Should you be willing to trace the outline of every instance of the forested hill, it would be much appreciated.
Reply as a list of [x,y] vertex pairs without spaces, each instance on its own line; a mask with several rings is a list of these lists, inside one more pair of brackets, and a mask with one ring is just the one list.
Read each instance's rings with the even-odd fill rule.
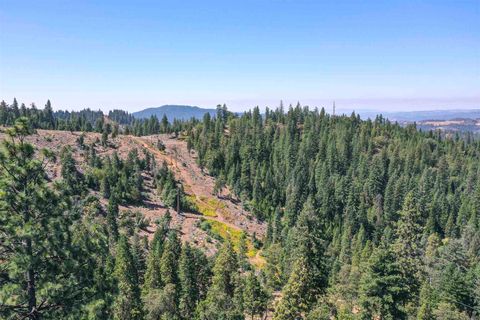
[[169,119],[188,120],[192,118],[202,119],[205,114],[209,112],[212,116],[216,113],[216,109],[210,109],[200,108],[195,106],[177,105],[165,105],[160,107],[149,108],[136,112],[132,114],[135,118],[140,119],[147,119],[154,116],[160,119],[165,115]]
[[[262,116],[258,107],[239,116],[219,107],[214,116],[205,113],[202,120],[145,122],[132,127],[98,121],[99,133],[84,135],[74,132],[81,157],[81,171],[68,148],[60,153],[61,179],[51,184],[39,159],[55,161],[51,151],[37,152],[25,141],[42,142],[38,137],[24,138],[32,134],[32,124],[49,125],[49,111],[23,111],[15,118],[16,109],[6,108],[9,121],[16,119],[16,126],[7,130],[0,158],[0,264],[0,315],[5,318],[28,315],[30,311],[47,319],[106,319],[261,319],[265,317],[277,320],[306,319],[469,319],[478,317],[480,310],[480,141],[466,135],[463,139],[446,137],[438,132],[421,132],[413,125],[403,127],[380,117],[363,122],[358,115],[334,116],[299,106],[294,108],[269,110]],[[181,242],[185,233],[197,231],[172,228],[170,214],[158,219],[151,240],[140,238],[143,218],[119,207],[143,202],[155,210],[156,204],[146,201],[146,188],[156,190],[163,202],[172,206],[178,201],[185,213],[196,203],[205,218],[197,227],[211,234],[223,232],[217,254],[210,258],[193,243]],[[229,215],[230,206],[240,206],[268,225],[264,237],[237,231],[256,221],[255,217],[243,215],[238,219]],[[143,146],[143,157],[133,148],[122,158],[120,141],[128,146]],[[165,136],[156,135],[139,138],[132,134],[167,132],[171,147],[166,150]],[[190,197],[203,183],[213,190],[196,197]],[[219,224],[217,212],[237,223]],[[32,298],[32,286],[37,289],[38,301]],[[173,164],[157,163],[154,159],[170,160]],[[128,116],[117,113],[118,117],[128,122]],[[179,217],[186,220],[197,212]],[[184,170],[181,181],[176,170]],[[249,264],[254,258],[262,263]]]
[[240,117],[207,117],[187,134],[189,143],[197,150],[200,163],[249,203],[258,216],[268,220],[269,229],[265,240],[267,263],[264,273],[267,287],[282,290],[282,298],[276,307],[275,319],[295,319],[310,311],[313,319],[327,319],[330,314],[342,319],[354,317],[396,319],[415,317],[421,319],[444,318],[447,313],[459,319],[477,312],[480,305],[479,225],[480,203],[480,145],[479,141],[444,139],[437,133],[421,133],[413,126],[401,127],[379,117],[372,121],[363,121],[357,116],[332,117],[324,113],[297,107],[285,113],[280,110],[268,111],[262,119],[258,108]]

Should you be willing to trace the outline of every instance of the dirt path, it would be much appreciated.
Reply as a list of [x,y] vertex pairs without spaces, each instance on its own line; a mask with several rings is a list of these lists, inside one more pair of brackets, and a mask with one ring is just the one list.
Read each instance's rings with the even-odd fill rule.
[[[192,153],[188,152],[186,142],[178,139],[172,139],[165,135],[156,135],[154,136],[141,137],[127,136],[131,139],[149,151],[156,159],[158,163],[165,161],[174,172],[177,179],[181,181],[185,190],[189,195],[194,196],[197,203],[216,212],[216,217],[203,216],[203,218],[220,222],[227,225],[232,228],[245,231],[251,236],[255,235],[260,238],[264,236],[266,231],[266,227],[265,223],[259,221],[239,205],[213,194],[215,179],[205,174],[198,166]],[[159,138],[162,140],[166,147],[165,152],[161,152],[154,146]],[[210,204],[209,200],[220,204],[221,209]],[[191,218],[198,217],[198,215],[189,213],[184,215]]]
[[[145,173],[145,188],[144,193],[145,199],[142,204],[123,207],[119,208],[123,210],[140,211],[145,217],[150,219],[151,224],[146,235],[151,238],[155,229],[155,221],[162,217],[169,210],[172,217],[172,226],[181,231],[183,241],[187,241],[202,248],[208,255],[216,252],[217,240],[212,238],[208,233],[199,227],[199,221],[203,219],[221,224],[227,233],[234,233],[239,234],[242,230],[251,236],[255,235],[261,239],[266,233],[266,224],[257,220],[240,205],[229,200],[232,196],[227,188],[223,191],[221,198],[213,194],[215,179],[203,172],[196,162],[195,153],[188,151],[186,142],[178,139],[173,139],[167,135],[158,135],[139,137],[120,135],[115,138],[109,138],[109,146],[103,147],[99,143],[101,137],[99,133],[88,132],[83,134],[86,146],[95,143],[95,148],[99,156],[110,156],[115,152],[124,160],[132,149],[147,149],[154,157],[159,165],[165,160],[178,180],[182,183],[187,194],[192,197],[196,205],[208,211],[210,215],[202,215],[191,212],[177,214],[175,210],[164,206],[156,190],[151,177]],[[52,150],[58,157],[63,147],[68,145],[72,147],[73,155],[81,171],[88,169],[85,161],[86,151],[81,149],[78,145],[77,140],[83,133],[77,132],[49,130],[37,130],[36,134],[27,137],[27,140],[39,148],[46,148]],[[49,164],[46,169],[48,176],[54,180],[61,177],[61,167],[58,161]],[[167,146],[165,152],[160,152],[156,146],[159,139]],[[263,259],[257,251],[251,259],[261,264]],[[5,138],[4,134],[0,131],[0,139]],[[103,198],[101,203],[106,204]]]
[[[255,254],[250,257],[250,262],[254,265],[261,268],[265,265],[265,260],[261,255],[261,251],[253,249],[253,237],[263,238],[266,232],[266,224],[258,220],[241,206],[231,201],[232,196],[227,188],[220,198],[213,193],[215,182],[214,178],[206,174],[197,164],[194,152],[189,152],[185,141],[171,138],[167,135],[153,135],[155,136],[139,137],[129,136],[130,139],[150,152],[159,164],[165,161],[183,186],[185,191],[189,196],[194,198],[195,204],[210,213],[202,215],[190,212],[184,212],[178,216],[182,217],[181,229],[184,241],[193,241],[202,236],[197,233],[202,231],[198,226],[199,220],[205,220],[222,224],[211,227],[222,234],[222,237],[229,235],[238,241],[240,232],[244,230],[250,237],[249,249]],[[159,138],[163,142],[166,148],[162,153],[156,147]],[[208,242],[203,235],[203,243]]]

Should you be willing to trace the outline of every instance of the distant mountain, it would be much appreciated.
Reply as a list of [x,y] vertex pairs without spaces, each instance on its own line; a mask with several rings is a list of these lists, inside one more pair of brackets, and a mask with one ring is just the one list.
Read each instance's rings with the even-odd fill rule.
[[[445,131],[463,131],[480,132],[480,109],[466,109],[464,110],[441,110],[419,111],[389,112],[384,112],[372,110],[360,110],[356,112],[364,119],[368,118],[373,119],[379,114],[393,122],[398,122],[403,125],[415,122],[417,123],[417,127],[423,130],[434,130],[439,129]],[[150,118],[153,114],[160,120],[165,114],[170,122],[175,119],[186,120],[193,118],[202,119],[205,114],[210,113],[213,117],[216,113],[216,109],[201,108],[196,106],[180,105],[165,105],[158,107],[148,108],[131,114],[138,119]],[[339,112],[349,114],[349,112]]]
[[377,114],[381,114],[386,118],[392,121],[403,122],[415,122],[431,120],[441,120],[464,119],[480,119],[480,109],[468,109],[464,110],[442,110],[420,111],[396,112],[366,111],[357,111],[363,119],[369,118],[374,119]]
[[358,111],[362,119],[374,119],[379,114],[393,122],[397,122],[402,125],[406,125],[415,122],[418,128],[423,131],[434,130],[440,130],[448,132],[469,132],[480,133],[480,109],[466,109],[464,110],[442,110],[420,111],[398,112],[384,112],[369,110]]
[[206,109],[195,106],[179,105],[165,105],[158,107],[148,108],[137,112],[131,113],[136,119],[149,118],[154,115],[160,120],[165,114],[170,121],[174,121],[172,120],[175,119],[187,120],[193,117],[199,119],[203,118],[204,114],[209,113],[212,115],[216,115],[216,109]]

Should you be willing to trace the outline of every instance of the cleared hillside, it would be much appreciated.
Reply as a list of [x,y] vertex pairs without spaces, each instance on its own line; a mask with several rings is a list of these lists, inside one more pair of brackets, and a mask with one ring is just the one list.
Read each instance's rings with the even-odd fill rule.
[[[214,194],[215,179],[209,175],[196,164],[196,156],[194,151],[188,152],[186,142],[182,139],[177,139],[167,134],[138,137],[122,135],[108,139],[108,146],[103,146],[99,143],[102,134],[96,133],[87,133],[51,130],[37,130],[36,134],[27,137],[27,141],[33,144],[39,149],[45,148],[54,152],[57,157],[57,161],[48,163],[45,170],[51,180],[61,179],[61,166],[58,158],[64,146],[69,146],[80,172],[85,172],[88,168],[86,158],[88,154],[78,146],[78,138],[83,135],[84,144],[94,145],[97,155],[102,158],[117,153],[120,159],[126,159],[130,151],[137,149],[141,158],[145,156],[144,151],[148,151],[159,165],[165,161],[174,173],[176,178],[183,186],[188,198],[194,205],[195,209],[178,213],[175,208],[169,207],[164,204],[152,181],[152,177],[146,172],[142,173],[144,184],[143,200],[140,204],[130,205],[120,205],[120,211],[141,212],[149,221],[148,227],[143,233],[151,240],[156,229],[158,220],[162,218],[168,210],[172,217],[172,226],[181,231],[181,240],[191,243],[205,251],[210,256],[217,251],[220,239],[231,238],[234,243],[238,243],[241,233],[246,232],[249,237],[249,255],[255,263],[262,264],[263,260],[256,256],[258,251],[253,248],[252,241],[254,236],[260,239],[266,234],[266,224],[258,220],[242,207],[241,202],[233,196],[226,187],[221,193]],[[99,197],[105,209],[108,202],[97,192],[90,190],[91,194]],[[159,151],[156,145],[159,140],[163,142],[166,147],[164,151]],[[204,220],[208,222],[209,226],[201,225]],[[0,132],[0,141],[6,137]]]

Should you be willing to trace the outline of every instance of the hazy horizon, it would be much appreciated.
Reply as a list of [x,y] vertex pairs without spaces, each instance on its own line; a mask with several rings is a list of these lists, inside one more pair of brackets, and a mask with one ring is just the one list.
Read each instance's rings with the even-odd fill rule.
[[180,104],[210,107],[225,103],[233,111],[242,111],[257,106],[275,108],[282,99],[285,105],[300,103],[314,107],[330,107],[333,100],[337,101],[337,108],[378,110],[384,112],[442,109],[468,109],[480,107],[480,1],[418,1],[413,4],[407,1],[344,2],[282,1],[243,1],[239,3],[186,1],[161,3],[145,1],[130,3],[107,1],[98,2],[18,1],[5,0],[0,5],[0,98],[10,103],[14,97],[27,104],[34,102],[41,108],[49,98],[55,109],[77,110],[84,107],[105,110],[120,108],[133,112],[146,108],[170,104]]
[[[470,99],[462,99],[463,102],[453,107],[449,101],[441,102],[438,99],[436,103],[430,105],[426,104],[423,99],[380,99],[373,101],[362,99],[324,99],[286,100],[270,100],[264,103],[244,102],[236,107],[226,102],[221,102],[209,104],[204,104],[192,102],[168,102],[146,105],[141,105],[134,107],[117,106],[107,107],[99,105],[83,105],[73,106],[69,105],[63,106],[55,104],[55,99],[50,99],[53,110],[78,111],[87,108],[94,110],[100,110],[107,114],[110,110],[119,109],[124,110],[130,113],[134,113],[149,108],[156,108],[167,105],[176,105],[198,107],[204,109],[214,109],[217,105],[221,105],[225,104],[230,111],[237,112],[241,112],[250,110],[258,106],[263,111],[267,108],[274,109],[278,107],[281,101],[286,109],[289,105],[296,106],[297,102],[303,106],[307,106],[312,109],[317,108],[323,108],[330,113],[333,107],[333,102],[335,101],[337,113],[349,113],[353,111],[360,112],[377,112],[382,113],[399,112],[443,111],[450,110],[454,111],[471,110],[480,110],[480,105],[475,97]],[[7,104],[11,104],[14,98],[16,98],[19,104],[24,103],[29,107],[32,102],[39,108],[43,108],[46,100],[41,102],[35,101],[25,101],[18,97],[7,99],[0,97],[0,101],[4,99]]]

